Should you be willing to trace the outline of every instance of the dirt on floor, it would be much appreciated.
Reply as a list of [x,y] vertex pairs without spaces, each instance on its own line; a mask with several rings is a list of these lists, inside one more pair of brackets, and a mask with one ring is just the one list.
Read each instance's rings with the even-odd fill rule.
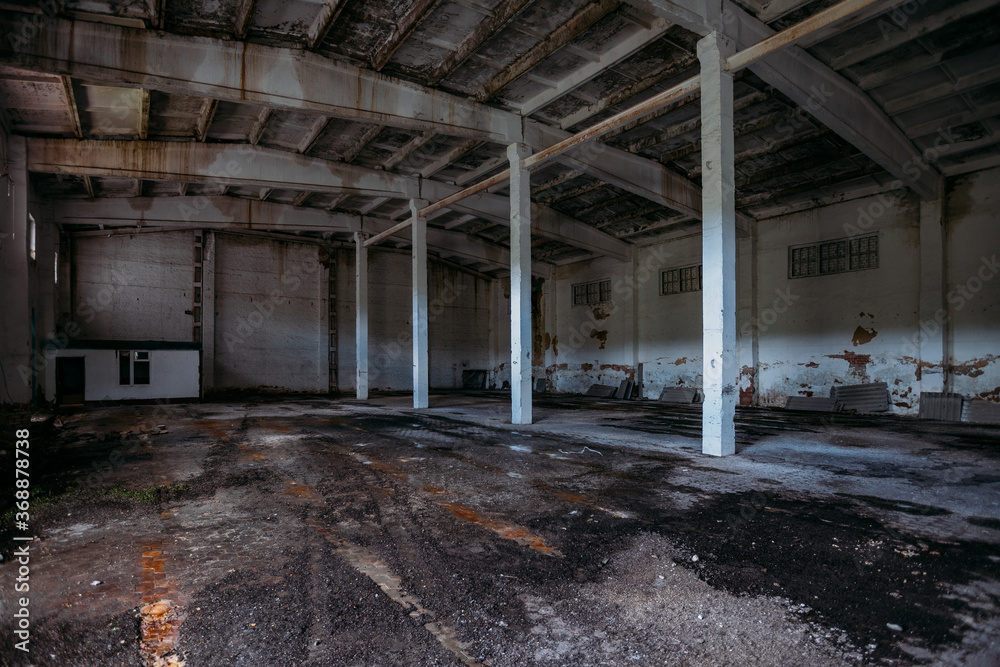
[[[549,397],[537,400],[533,426],[509,425],[509,400],[499,393],[433,395],[431,410],[412,411],[407,396],[383,396],[367,402],[296,396],[245,397],[198,404],[90,407],[35,417],[30,428],[30,519],[20,530],[9,498],[2,499],[0,665],[352,665],[681,665],[1000,664],[1000,427],[742,409],[739,414],[740,454],[720,460],[701,455],[697,411],[652,403]],[[20,596],[30,596],[30,640],[22,645],[12,621]],[[30,554],[30,592],[15,593],[15,585],[25,544]],[[13,439],[3,441],[2,474],[13,480],[15,456]]]

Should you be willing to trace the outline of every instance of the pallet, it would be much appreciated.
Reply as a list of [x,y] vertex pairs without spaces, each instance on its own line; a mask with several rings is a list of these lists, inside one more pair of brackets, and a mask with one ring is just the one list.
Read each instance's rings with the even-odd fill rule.
[[617,399],[630,399],[632,391],[633,383],[631,380],[622,380],[613,397]]
[[882,382],[857,385],[838,385],[831,388],[831,398],[835,400],[838,411],[853,411],[859,413],[887,412],[889,408],[887,385]]
[[919,402],[919,418],[946,421],[961,421],[963,409],[963,399],[962,395],[955,393],[929,392],[921,392]]
[[785,409],[795,411],[828,412],[833,412],[837,411],[837,406],[836,401],[832,398],[822,397],[788,396],[786,402]]
[[689,404],[697,402],[698,396],[698,390],[694,388],[677,386],[671,387],[664,387],[660,394],[659,401],[667,403],[680,404]]
[[1000,403],[995,403],[983,400],[974,400],[965,402],[965,409],[963,410],[962,421],[973,423],[986,424],[1000,424]]
[[589,397],[612,398],[617,391],[617,387],[613,386],[597,384],[593,384],[584,395]]

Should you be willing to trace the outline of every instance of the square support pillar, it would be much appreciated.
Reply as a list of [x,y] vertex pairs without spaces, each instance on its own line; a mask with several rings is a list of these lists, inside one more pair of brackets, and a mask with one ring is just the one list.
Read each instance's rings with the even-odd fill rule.
[[355,334],[356,360],[356,399],[366,400],[369,394],[368,379],[368,270],[368,251],[364,244],[368,235],[361,232],[355,232],[354,236],[356,248],[355,274],[356,280],[356,330]]
[[948,390],[947,355],[947,322],[949,315],[947,311],[944,266],[945,256],[942,200],[920,202],[920,234],[919,317],[919,354],[912,354],[920,361],[920,392],[942,392]]
[[702,419],[703,453],[718,456],[735,454],[735,409],[738,393],[738,372],[736,356],[736,249],[733,106],[733,77],[724,68],[724,59],[735,51],[732,41],[714,32],[699,41],[697,49],[701,67],[702,174],[703,218],[703,389],[705,396]]
[[428,313],[427,250],[427,228],[426,219],[418,216],[419,209],[427,205],[427,201],[411,199],[410,204],[412,220],[411,228],[412,236],[412,304],[413,384],[413,408],[427,408],[429,404]]
[[523,160],[531,154],[530,147],[520,144],[511,144],[507,151],[510,164],[510,202],[511,208],[510,225],[511,291],[511,362],[512,424],[528,424],[532,423],[531,296],[531,230],[530,173],[523,165]]

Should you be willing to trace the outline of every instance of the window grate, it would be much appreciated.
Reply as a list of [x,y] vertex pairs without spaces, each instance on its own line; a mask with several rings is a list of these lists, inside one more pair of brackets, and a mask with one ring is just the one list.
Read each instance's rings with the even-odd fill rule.
[[576,284],[572,286],[573,302],[573,306],[578,306],[593,305],[611,300],[611,281],[609,280],[595,281],[587,283]]
[[861,270],[878,268],[878,236],[870,236],[850,240],[850,271]]
[[699,265],[662,270],[661,275],[661,295],[699,291],[703,290],[703,266]]
[[803,246],[794,246],[789,248],[789,278],[798,278],[832,274],[878,268],[878,234],[859,237],[839,239]]

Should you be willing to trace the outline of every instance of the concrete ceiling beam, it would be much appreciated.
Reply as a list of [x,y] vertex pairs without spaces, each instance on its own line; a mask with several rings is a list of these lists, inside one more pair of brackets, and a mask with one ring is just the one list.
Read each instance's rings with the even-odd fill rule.
[[[59,75],[78,75],[92,81],[133,86],[279,109],[309,111],[330,116],[506,144],[524,142],[539,150],[569,136],[569,132],[524,119],[516,114],[302,51],[203,37],[178,36],[97,23],[48,18],[34,39],[20,41],[0,40],[0,60],[34,71]],[[700,188],[650,160],[599,144],[603,146],[597,154],[582,146],[563,159],[580,160],[596,171],[614,176],[616,183],[643,183],[632,191],[662,204],[674,191],[682,195],[679,200],[665,205],[689,212],[693,200],[700,212]],[[23,13],[11,12],[0,15],[0,34],[18,34]],[[251,145],[259,141],[269,116],[263,110],[249,137]],[[640,34],[663,33],[665,22],[656,19],[654,27]]]
[[529,116],[589,81],[603,72],[629,57],[649,44],[660,38],[672,25],[669,20],[654,19],[650,27],[637,26],[634,32],[617,43],[609,45],[600,53],[598,60],[591,60],[554,82],[554,87],[545,89],[526,99],[517,106],[518,112],[524,116]]
[[74,135],[77,139],[82,139],[83,135],[78,106],[76,100],[72,79],[66,76],[61,76],[60,80],[62,84],[67,106],[67,111],[70,117]]
[[[429,89],[304,51],[207,37],[173,35],[113,25],[46,17],[32,39],[0,40],[0,60],[31,71],[70,76],[103,83],[139,87],[287,110],[310,111],[338,118],[379,123],[421,131],[433,131],[490,140],[504,144],[519,140],[520,124],[516,115],[446,93]],[[18,35],[27,14],[7,11],[0,16],[0,34]]]
[[529,4],[530,0],[501,0],[486,18],[479,23],[477,27],[463,37],[455,50],[451,51],[444,58],[432,71],[428,77],[429,85],[435,85],[445,78],[464,63],[482,44],[486,40],[501,30],[507,25]]
[[619,6],[621,0],[595,0],[583,8],[566,22],[544,37],[541,41],[487,82],[475,96],[480,101],[485,101],[526,73],[543,60],[557,51],[586,30],[598,20]]
[[[103,176],[218,184],[224,186],[240,186],[357,194],[366,196],[404,199],[417,198],[439,201],[459,191],[459,186],[309,157],[289,152],[237,144],[206,144],[187,142],[131,142],[28,138],[29,170],[38,173]],[[628,244],[545,206],[533,205],[532,214],[538,234],[624,261],[631,257]],[[447,208],[509,225],[509,202],[506,197],[485,194],[460,201]]]
[[389,61],[406,40],[432,12],[440,4],[441,0],[416,0],[405,12],[402,18],[395,24],[393,33],[386,41],[376,47],[371,56],[371,66],[376,71],[381,70]]
[[322,44],[330,30],[336,21],[348,0],[329,0],[323,3],[319,12],[307,31],[306,36],[306,41],[307,47],[311,50],[315,50]]
[[252,24],[258,0],[240,0],[237,8],[236,17],[234,28],[234,35],[239,40],[245,39]]
[[[89,201],[75,200],[58,200],[53,203],[53,221],[68,226],[95,226],[99,224],[114,226],[236,230],[270,230],[294,232],[317,232],[350,233],[361,230],[373,235],[392,227],[392,221],[374,217],[329,212],[318,209],[304,209],[285,204],[230,197],[185,196],[179,197],[108,198]],[[506,248],[462,234],[428,227],[428,244],[435,253],[498,266],[509,266],[509,254]],[[409,230],[403,230],[398,238],[408,239]]]

